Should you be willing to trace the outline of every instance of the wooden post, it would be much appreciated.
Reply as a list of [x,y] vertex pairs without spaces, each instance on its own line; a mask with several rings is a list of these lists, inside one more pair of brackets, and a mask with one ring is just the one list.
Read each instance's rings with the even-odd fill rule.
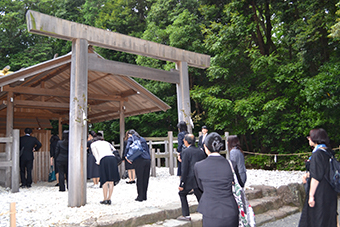
[[226,159],[230,160],[228,159],[230,159],[230,154],[228,149],[228,145],[227,141],[229,136],[229,132],[225,132],[225,147],[227,152],[226,155]]
[[62,119],[63,118],[59,117],[58,126],[58,134],[60,135],[58,135],[60,140],[62,140]]
[[187,62],[177,62],[176,65],[176,69],[179,70],[180,79],[180,83],[176,84],[177,94],[178,114],[178,121],[185,121],[187,124],[189,133],[192,133],[191,118],[191,112],[189,84],[188,70],[188,66]]
[[[120,154],[123,160],[125,160],[124,154],[124,146],[125,128],[125,117],[124,112],[125,110],[124,101],[120,101],[120,110],[119,114],[120,116],[119,120],[120,126]],[[125,161],[120,165],[120,177],[122,177],[125,172]]]
[[170,164],[169,171],[170,175],[174,175],[174,169],[173,152],[173,133],[172,131],[168,131],[169,151],[169,166]]
[[68,184],[68,206],[73,207],[79,207],[86,204],[86,168],[87,158],[86,154],[87,130],[87,97],[88,75],[88,44],[87,40],[81,39],[76,39],[72,41],[71,79],[70,77],[70,106],[69,123],[70,127],[69,132],[69,160],[68,164],[69,166],[68,177],[69,175]]
[[[150,149],[151,153],[151,175],[152,177],[156,177],[156,173],[155,158],[155,149],[153,148]],[[150,142],[151,144],[151,141]]]
[[16,227],[16,204],[17,203],[14,202],[10,203],[10,227]]
[[[14,111],[13,100],[14,102],[13,92],[8,92],[7,97],[7,104],[6,123],[6,137],[10,137],[12,136],[13,126],[13,121]],[[11,187],[11,171],[10,167],[7,167],[5,171],[6,176],[5,177],[5,187]],[[11,160],[12,156],[12,140],[11,144],[10,142],[6,142],[6,149],[5,147],[6,153],[6,160],[9,161]]]
[[[157,167],[161,167],[161,158],[157,158],[157,165],[156,163]],[[162,154],[160,152],[160,150],[161,149],[157,148],[156,154],[158,155]]]
[[19,192],[19,184],[20,180],[19,167],[19,160],[20,156],[19,151],[20,136],[20,132],[18,129],[14,129],[13,132],[12,152],[12,175],[11,179],[12,183],[11,191],[12,193]]

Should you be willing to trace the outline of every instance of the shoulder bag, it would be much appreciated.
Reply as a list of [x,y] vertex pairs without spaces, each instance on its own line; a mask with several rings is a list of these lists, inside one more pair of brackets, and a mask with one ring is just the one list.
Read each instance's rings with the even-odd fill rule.
[[232,171],[234,180],[232,188],[233,194],[239,210],[239,227],[254,227],[256,226],[255,221],[255,216],[252,208],[249,204],[243,189],[240,185],[239,183],[232,164],[230,160],[228,160]]
[[137,139],[135,140],[132,136],[133,142],[130,146],[129,145],[128,151],[126,156],[128,160],[133,161],[141,155],[144,151],[142,147],[141,143],[139,139]]

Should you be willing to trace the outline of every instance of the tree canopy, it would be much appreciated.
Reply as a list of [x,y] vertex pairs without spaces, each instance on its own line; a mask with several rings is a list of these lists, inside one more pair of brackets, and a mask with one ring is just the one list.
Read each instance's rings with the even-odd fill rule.
[[[71,43],[61,40],[28,33],[26,28],[25,13],[30,9],[69,20],[192,51],[211,55],[211,66],[206,70],[189,67],[190,91],[194,132],[197,135],[202,125],[207,125],[210,132],[216,131],[221,134],[225,131],[239,136],[244,150],[272,154],[284,154],[309,152],[308,143],[305,137],[313,127],[322,127],[329,133],[333,148],[340,145],[340,134],[337,128],[340,122],[340,112],[339,39],[340,35],[339,4],[336,0],[325,1],[321,0],[291,1],[251,0],[242,1],[236,0],[185,0],[75,0],[2,0],[0,4],[0,67],[11,66],[11,72],[51,59],[56,54],[62,55],[71,51]],[[177,132],[177,105],[175,85],[135,78],[137,81],[172,107],[168,112],[153,113],[126,118],[126,129],[135,128],[142,136],[165,136],[168,130]],[[135,64],[167,70],[175,68],[173,63],[96,47],[96,51],[105,58]],[[272,168],[303,168],[302,160],[305,156],[290,156],[278,159],[277,163],[260,156],[250,156],[246,158],[249,165]],[[119,121],[110,121],[91,125],[94,130],[104,130],[106,139],[118,142],[119,128]]]

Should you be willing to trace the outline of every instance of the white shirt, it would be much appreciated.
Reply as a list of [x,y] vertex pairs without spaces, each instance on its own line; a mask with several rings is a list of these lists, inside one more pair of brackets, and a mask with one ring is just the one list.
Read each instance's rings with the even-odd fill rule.
[[112,152],[113,148],[114,149],[112,145],[108,142],[107,141],[99,140],[100,141],[96,141],[90,144],[91,148],[91,149],[94,156],[96,160],[96,164],[100,165],[100,161],[103,157],[108,156],[114,156]]

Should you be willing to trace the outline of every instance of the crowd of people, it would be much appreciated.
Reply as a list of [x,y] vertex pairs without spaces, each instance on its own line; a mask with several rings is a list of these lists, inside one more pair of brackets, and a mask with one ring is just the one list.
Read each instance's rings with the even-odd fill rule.
[[[227,144],[230,155],[230,161],[218,153],[225,147],[221,137],[217,132],[208,133],[207,126],[202,126],[202,134],[199,138],[198,147],[195,146],[195,135],[188,133],[186,122],[182,121],[177,124],[179,132],[178,137],[178,157],[179,195],[183,214],[177,220],[189,221],[191,220],[187,198],[188,194],[194,194],[199,204],[197,209],[203,216],[203,226],[211,227],[226,226],[234,227],[239,226],[239,207],[235,200],[233,192],[234,178],[235,173],[240,186],[244,188],[247,178],[244,155],[238,137],[233,135],[228,137]],[[337,193],[331,186],[329,176],[330,169],[329,164],[329,155],[335,155],[330,148],[329,137],[323,128],[312,129],[307,137],[309,144],[313,149],[311,157],[306,161],[306,173],[301,181],[305,184],[306,195],[305,202],[300,219],[299,226],[337,226]],[[110,205],[114,186],[120,181],[117,158],[114,153],[115,148],[103,138],[102,134],[91,131],[88,136],[87,151],[88,156],[87,163],[87,178],[93,180],[93,187],[102,188],[104,197],[100,204]],[[137,193],[136,201],[141,202],[147,200],[147,195],[150,173],[151,158],[146,140],[138,134],[134,129],[126,131],[122,155],[128,175],[128,184],[136,183]],[[61,141],[57,136],[52,136],[50,141],[51,163],[55,165],[55,170],[58,174],[58,181],[59,191],[65,191],[67,187],[68,165],[68,131],[64,130]],[[32,179],[31,173],[33,164],[33,152],[40,149],[41,144],[36,138],[31,136],[32,129],[27,128],[24,135],[20,139],[20,165],[21,187],[31,187]]]

